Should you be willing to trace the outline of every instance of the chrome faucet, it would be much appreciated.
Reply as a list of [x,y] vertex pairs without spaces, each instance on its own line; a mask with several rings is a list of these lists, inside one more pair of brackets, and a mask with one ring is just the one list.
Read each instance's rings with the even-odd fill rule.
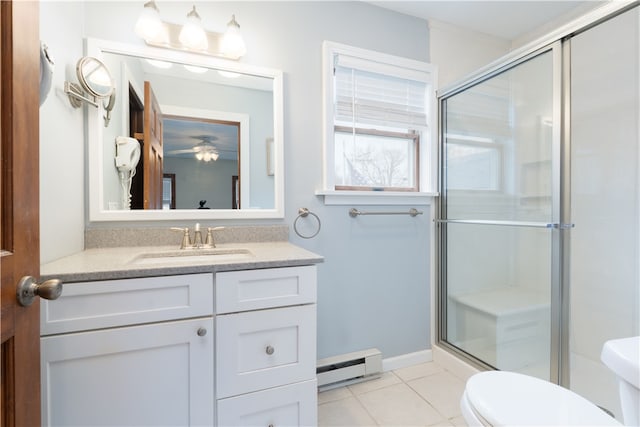
[[213,232],[215,231],[224,229],[224,227],[207,227],[207,233],[205,242],[203,243],[201,228],[199,223],[196,223],[194,229],[194,236],[192,241],[190,232],[188,227],[171,227],[171,230],[178,231],[183,233],[180,249],[208,249],[216,247]]

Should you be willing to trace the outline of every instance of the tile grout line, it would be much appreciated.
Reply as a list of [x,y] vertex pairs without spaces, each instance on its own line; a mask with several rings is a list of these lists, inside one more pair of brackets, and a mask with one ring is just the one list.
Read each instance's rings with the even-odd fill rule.
[[443,413],[432,403],[424,396],[417,391],[409,382],[426,378],[437,374],[444,373],[455,376],[452,372],[438,365],[439,369],[435,371],[413,377],[410,375],[406,380],[394,370],[383,372],[382,375],[387,373],[391,375],[397,380],[390,384],[365,390],[359,393],[353,391],[351,387],[359,385],[344,386],[350,395],[321,403],[321,405],[337,401],[345,400],[351,397],[355,397],[356,401],[360,407],[378,427],[385,427],[374,416],[359,397],[377,391],[401,384],[406,386],[416,395],[440,416],[441,420],[431,426],[441,425],[442,422],[448,423],[448,425],[455,425],[454,420],[462,415],[460,413],[450,417]]

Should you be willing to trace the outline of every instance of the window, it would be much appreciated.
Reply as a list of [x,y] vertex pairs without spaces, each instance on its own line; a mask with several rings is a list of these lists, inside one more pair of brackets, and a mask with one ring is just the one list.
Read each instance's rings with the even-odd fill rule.
[[385,132],[368,129],[335,126],[334,138],[335,146],[335,189],[340,190],[373,190],[418,191],[418,159],[419,135],[415,133],[405,133],[390,131]]
[[329,42],[324,42],[325,147],[324,186],[325,203],[328,195],[370,194],[384,197],[399,193],[409,196],[419,196],[432,195],[434,179],[434,112],[435,98],[433,83],[434,71],[430,64]]

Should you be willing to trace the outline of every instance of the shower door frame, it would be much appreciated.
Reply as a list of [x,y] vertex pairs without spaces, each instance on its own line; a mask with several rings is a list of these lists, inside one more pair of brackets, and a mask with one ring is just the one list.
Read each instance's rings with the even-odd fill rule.
[[[549,363],[551,370],[549,378],[554,382],[559,382],[560,359],[562,338],[560,316],[563,311],[557,302],[562,301],[560,297],[563,266],[560,259],[565,251],[565,236],[569,228],[563,220],[566,216],[563,209],[561,189],[566,181],[562,165],[563,140],[561,131],[564,126],[562,98],[563,91],[562,70],[562,42],[556,41],[506,63],[499,67],[439,96],[440,115],[439,119],[440,127],[440,180],[441,189],[438,207],[438,216],[436,220],[439,246],[438,257],[438,288],[439,316],[438,339],[439,343],[483,369],[494,369],[495,367],[446,341],[446,326],[448,297],[447,288],[447,223],[461,223],[473,225],[483,225],[516,227],[529,227],[547,229],[552,233],[551,240],[550,284],[551,288],[550,301],[550,320],[551,326]],[[548,53],[552,56],[552,101],[551,175],[552,195],[550,222],[498,221],[472,220],[448,220],[446,209],[447,204],[446,177],[444,170],[446,151],[444,147],[444,139],[446,111],[446,99],[503,73],[514,69],[530,60]]]
[[549,380],[566,387],[570,387],[569,348],[569,311],[570,279],[569,274],[571,217],[570,178],[571,127],[570,82],[571,37],[638,6],[638,0],[629,0],[618,2],[613,2],[592,11],[540,39],[485,67],[458,83],[438,92],[439,135],[438,146],[440,196],[435,208],[435,232],[437,237],[435,258],[436,274],[435,296],[436,300],[436,336],[435,343],[458,356],[473,366],[483,370],[496,368],[446,341],[447,303],[446,272],[447,236],[446,225],[448,221],[446,209],[446,179],[443,166],[446,153],[444,149],[444,122],[446,115],[445,100],[450,97],[506,71],[548,51],[553,54],[553,89],[552,168],[552,218],[549,224],[496,221],[472,222],[480,224],[530,226],[551,228],[551,260],[550,365]]

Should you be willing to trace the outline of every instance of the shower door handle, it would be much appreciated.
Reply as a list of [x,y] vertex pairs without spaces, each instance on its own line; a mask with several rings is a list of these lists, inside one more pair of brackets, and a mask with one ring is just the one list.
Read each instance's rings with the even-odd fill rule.
[[553,224],[542,222],[513,221],[491,220],[486,220],[468,219],[470,220],[452,219],[447,220],[445,219],[434,219],[434,222],[439,223],[465,224],[474,225],[504,226],[517,227],[545,228],[555,228]]
[[575,224],[555,223],[534,222],[518,221],[485,220],[463,220],[453,219],[449,220],[443,219],[434,219],[434,223],[472,224],[477,225],[506,226],[517,227],[543,228],[550,229],[569,229],[575,227]]

